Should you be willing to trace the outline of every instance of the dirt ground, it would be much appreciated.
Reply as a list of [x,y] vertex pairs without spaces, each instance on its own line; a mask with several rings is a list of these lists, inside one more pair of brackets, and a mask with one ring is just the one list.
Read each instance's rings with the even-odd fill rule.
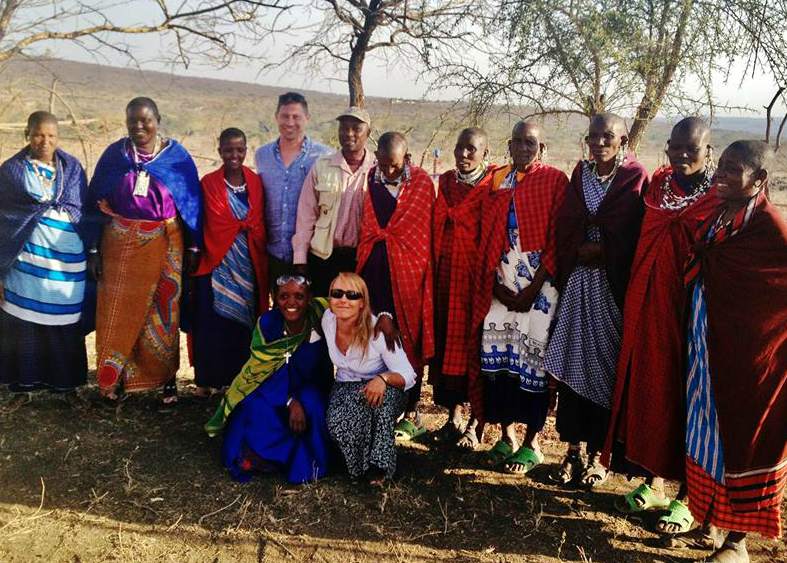
[[[354,563],[447,561],[458,562],[689,562],[709,554],[688,541],[669,547],[652,531],[655,514],[642,521],[623,518],[612,508],[615,497],[633,487],[618,475],[593,492],[558,488],[546,478],[561,458],[562,450],[549,419],[544,442],[547,463],[526,477],[514,477],[480,468],[477,454],[465,454],[419,443],[400,448],[398,480],[382,491],[352,484],[340,475],[305,486],[291,486],[272,476],[241,485],[231,481],[219,462],[220,439],[209,439],[201,428],[216,407],[217,399],[202,400],[194,397],[190,371],[182,360],[180,376],[181,400],[175,409],[162,409],[156,395],[134,395],[117,408],[102,405],[93,385],[82,391],[85,404],[74,407],[57,396],[42,393],[14,411],[8,406],[8,392],[0,389],[0,563],[39,561],[77,563],[112,561],[133,562],[307,562]],[[754,562],[787,561],[787,543],[751,538],[748,548]],[[433,430],[443,425],[447,415],[429,403],[430,387],[426,385],[426,425]],[[771,194],[787,216],[787,193],[783,180]],[[488,448],[497,436],[491,433],[482,447]],[[92,335],[87,344],[92,357]]]
[[[522,479],[479,468],[476,454],[465,454],[419,443],[400,448],[398,480],[381,491],[353,484],[340,475],[313,484],[294,487],[272,476],[241,484],[232,482],[219,463],[220,439],[209,439],[201,429],[218,401],[194,398],[188,370],[181,370],[181,401],[175,409],[163,409],[155,395],[134,395],[117,408],[102,405],[93,386],[82,391],[85,404],[75,407],[55,395],[36,394],[31,402],[11,411],[6,391],[0,393],[0,532],[0,560],[6,563],[36,561],[79,563],[96,561],[249,562],[307,561],[347,563],[446,561],[525,562],[581,561],[674,562],[699,560],[709,552],[685,547],[668,547],[651,531],[655,516],[643,521],[628,520],[614,513],[614,497],[632,486],[619,476],[592,492],[559,488],[549,483],[547,475],[560,460],[561,450],[550,419],[546,433],[547,463]],[[787,561],[785,542],[754,540],[750,546],[753,561]],[[436,430],[446,419],[445,413],[430,404],[426,407],[428,427]],[[496,436],[487,436],[486,449]]]

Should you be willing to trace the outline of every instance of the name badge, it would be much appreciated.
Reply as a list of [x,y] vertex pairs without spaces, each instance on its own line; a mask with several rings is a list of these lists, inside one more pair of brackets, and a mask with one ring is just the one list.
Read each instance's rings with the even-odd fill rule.
[[150,178],[148,172],[144,171],[140,171],[137,176],[133,192],[133,196],[143,197],[147,197],[149,188]]

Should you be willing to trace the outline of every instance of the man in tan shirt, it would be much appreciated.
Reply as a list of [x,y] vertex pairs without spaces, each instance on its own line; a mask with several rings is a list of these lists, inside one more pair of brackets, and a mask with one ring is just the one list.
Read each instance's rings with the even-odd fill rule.
[[370,132],[370,118],[366,109],[351,107],[337,117],[339,124],[338,134],[341,150],[333,154],[320,157],[307,175],[299,198],[295,234],[292,239],[293,261],[296,271],[309,274],[312,279],[313,295],[326,296],[331,282],[338,273],[344,271],[356,271],[356,249],[358,244],[363,203],[366,190],[368,173],[375,163],[374,152],[365,148]]

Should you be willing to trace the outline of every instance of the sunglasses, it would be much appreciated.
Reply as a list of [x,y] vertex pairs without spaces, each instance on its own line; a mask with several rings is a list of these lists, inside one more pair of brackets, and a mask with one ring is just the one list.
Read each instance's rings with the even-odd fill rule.
[[331,289],[329,293],[329,297],[333,299],[341,299],[346,297],[346,299],[353,301],[362,299],[363,295],[361,292],[351,290],[335,289]]
[[280,287],[292,282],[302,285],[309,286],[311,282],[309,279],[304,276],[300,275],[280,275],[276,280],[276,285]]

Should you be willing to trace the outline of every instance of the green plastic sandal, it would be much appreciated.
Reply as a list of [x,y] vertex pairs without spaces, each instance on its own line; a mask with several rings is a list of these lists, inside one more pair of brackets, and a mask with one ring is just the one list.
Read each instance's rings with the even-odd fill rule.
[[[522,446],[517,452],[510,456],[505,461],[505,468],[506,472],[517,475],[525,475],[537,466],[544,462],[544,456],[541,452],[537,452],[526,446]],[[519,466],[517,469],[513,466]]]
[[483,460],[485,465],[489,467],[495,467],[503,463],[507,458],[513,454],[513,447],[507,442],[503,440],[499,440],[491,449],[484,453]]
[[417,426],[411,420],[403,419],[397,423],[394,429],[394,435],[397,440],[404,441],[409,441],[426,433],[426,428]]
[[636,488],[625,495],[615,500],[615,509],[624,514],[635,514],[654,509],[666,509],[669,505],[669,499],[659,497],[653,489],[644,482]]
[[[682,534],[688,532],[694,522],[694,518],[686,504],[678,500],[672,500],[667,507],[667,512],[658,519],[656,526],[658,531],[663,534],[674,535]],[[670,524],[678,525],[679,529],[672,531],[668,531],[663,528]]]

